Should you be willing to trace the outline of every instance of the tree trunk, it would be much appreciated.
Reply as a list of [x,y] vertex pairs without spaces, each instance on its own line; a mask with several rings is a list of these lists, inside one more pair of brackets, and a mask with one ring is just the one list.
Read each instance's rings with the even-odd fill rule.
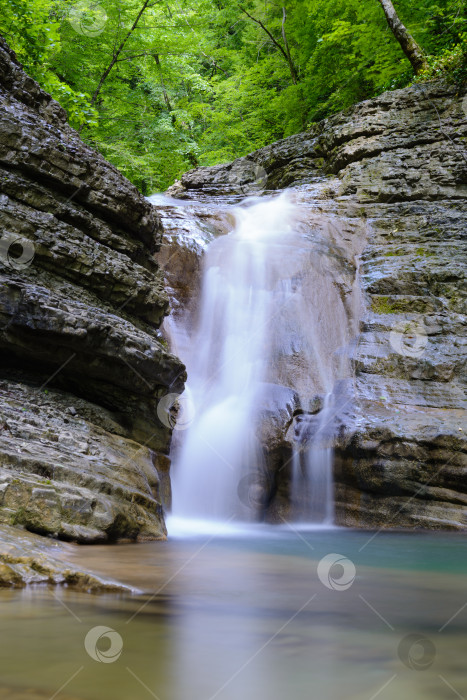
[[285,48],[290,71],[292,79],[294,84],[298,84],[298,78],[295,66],[292,59],[287,39],[285,29],[285,24],[287,17],[286,12],[286,8],[284,7],[282,8],[283,12],[282,26],[281,30],[284,44]]
[[153,54],[157,67],[159,74],[160,81],[163,92],[164,100],[166,104],[168,111],[172,111],[172,108],[163,77],[162,68],[160,63],[159,54]]
[[95,103],[103,85],[108,76],[117,62],[120,54],[131,35],[136,28],[141,17],[150,3],[150,0],[146,0],[140,10],[138,15],[129,31],[115,53],[109,65],[102,75],[98,85],[91,99],[91,105]]
[[429,67],[422,49],[412,36],[400,19],[394,6],[391,0],[379,0],[385,14],[389,26],[395,37],[399,43],[406,56],[409,60],[414,70],[415,74],[418,74]]

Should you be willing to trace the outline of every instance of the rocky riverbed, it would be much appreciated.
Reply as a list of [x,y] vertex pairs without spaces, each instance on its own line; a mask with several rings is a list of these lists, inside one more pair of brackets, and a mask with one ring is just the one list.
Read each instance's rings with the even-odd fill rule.
[[81,591],[97,593],[103,592],[132,594],[137,590],[108,578],[103,577],[69,560],[73,558],[73,545],[67,544],[42,537],[18,528],[6,525],[0,525],[0,587],[13,588],[22,588],[29,584],[38,584],[59,585]]

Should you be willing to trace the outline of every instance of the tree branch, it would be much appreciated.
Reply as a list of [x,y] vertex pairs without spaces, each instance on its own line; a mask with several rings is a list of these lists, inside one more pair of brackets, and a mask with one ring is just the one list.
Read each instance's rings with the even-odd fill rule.
[[[287,49],[286,51],[262,22],[251,15],[241,6],[239,6],[241,11],[249,17],[249,19],[259,25],[269,37],[275,46],[278,48],[289,67],[293,83],[297,84],[298,80],[296,71],[289,52],[286,40],[285,43]],[[285,13],[285,8],[283,8],[283,14],[282,31],[284,39],[285,37],[285,32],[284,25],[286,16]]]
[[137,26],[141,17],[149,5],[150,0],[145,0],[145,1],[140,11],[131,28],[127,33],[117,50],[113,55],[113,57],[109,65],[102,75],[98,85],[91,99],[91,106],[95,103],[104,83],[117,61],[119,56],[123,49],[126,43]]
[[[209,56],[201,49],[200,48],[200,52],[206,59],[211,61],[213,66],[221,71],[226,75],[227,75],[227,71],[224,70],[213,58]],[[186,24],[191,31],[196,37],[196,33],[193,27],[185,16],[183,16],[183,18]]]

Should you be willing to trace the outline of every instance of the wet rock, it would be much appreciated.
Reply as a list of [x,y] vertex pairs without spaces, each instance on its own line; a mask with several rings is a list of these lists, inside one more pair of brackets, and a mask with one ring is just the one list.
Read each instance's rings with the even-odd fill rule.
[[[465,91],[443,82],[431,82],[384,94],[314,125],[309,131],[272,144],[230,164],[198,169],[185,174],[177,185],[177,196],[201,200],[209,194],[219,198],[232,192],[232,171],[249,173],[248,161],[266,170],[268,190],[293,186],[297,200],[331,222],[332,253],[318,259],[340,261],[332,270],[349,320],[356,318],[353,341],[340,351],[348,357],[352,372],[341,374],[334,389],[337,441],[335,453],[336,520],[339,524],[364,527],[422,527],[438,529],[463,529],[467,528],[465,411],[466,343],[466,278],[467,180]],[[281,477],[279,512],[286,513],[290,472],[287,460],[277,467]],[[281,374],[279,383],[297,389],[298,368]],[[300,393],[312,402],[316,391],[305,376],[300,384]],[[306,424],[312,433],[313,415],[293,421]],[[289,437],[283,434],[283,446],[292,441],[289,427]],[[357,260],[358,274],[351,267]]]
[[135,591],[122,584],[99,576],[90,571],[77,567],[70,560],[72,556],[72,549],[64,545],[10,526],[0,525],[0,587],[21,588],[28,584],[62,585],[84,591],[93,592],[111,592],[132,593]]
[[162,272],[154,256],[162,244],[162,227],[156,210],[117,170],[83,142],[67,123],[65,112],[25,74],[6,44],[0,39],[0,224],[0,362],[0,522],[68,540],[88,542],[165,537],[165,529],[157,463],[169,450],[171,430],[157,418],[157,406],[162,395],[183,390],[185,374],[182,363],[168,351],[159,327],[169,307]]
[[297,392],[287,387],[265,382],[261,387],[258,404],[261,408],[255,418],[255,435],[259,445],[259,452],[267,473],[269,513],[267,518],[274,520],[279,496],[272,493],[276,490],[281,491],[284,479],[281,470],[284,464],[290,463],[292,456],[292,441],[289,437],[288,432],[293,421],[294,415],[300,408],[300,398]]

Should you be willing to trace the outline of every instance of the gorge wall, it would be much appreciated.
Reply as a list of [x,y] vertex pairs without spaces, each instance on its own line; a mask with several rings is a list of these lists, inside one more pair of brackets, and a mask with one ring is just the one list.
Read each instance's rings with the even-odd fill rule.
[[[342,272],[340,290],[344,300],[356,281],[361,292],[355,342],[348,349],[353,375],[339,382],[335,428],[337,435],[334,470],[337,524],[368,527],[417,527],[462,529],[467,527],[467,487],[465,377],[466,286],[465,277],[467,214],[467,96],[450,85],[435,81],[387,93],[319,123],[309,131],[268,146],[230,164],[192,170],[170,189],[169,194],[198,202],[198,221],[213,220],[202,207],[217,200],[221,208],[226,196],[240,197],[259,189],[277,190],[293,186],[296,195],[315,216],[325,217],[339,236],[335,243]],[[269,519],[286,516],[290,474],[290,423],[294,418],[293,402],[286,399],[275,411],[283,431],[267,432],[263,442],[276,483]],[[192,295],[197,295],[196,253],[182,242],[175,260],[185,259],[194,274],[191,283]],[[185,278],[181,306],[190,281]],[[173,236],[165,245],[176,247]]]
[[169,392],[181,392],[186,374],[181,362],[168,351],[158,328],[169,307],[162,276],[154,257],[161,244],[162,229],[156,211],[118,171],[84,143],[67,123],[65,112],[25,74],[4,41],[0,41],[0,277],[0,522],[25,528],[33,532],[81,542],[90,542],[130,538],[161,538],[165,533],[161,492],[168,494],[170,423],[164,425],[156,416],[158,400]]
[[[163,504],[170,503],[170,422],[156,416],[160,398],[183,390],[186,369],[169,349],[159,327],[172,301],[172,320],[195,315],[204,245],[232,228],[228,207],[245,196],[291,187],[305,214],[302,224],[314,234],[307,256],[317,250],[321,278],[332,277],[339,308],[345,308],[354,338],[345,349],[352,370],[336,383],[334,479],[337,524],[366,527],[420,527],[461,529],[467,527],[467,470],[465,432],[465,237],[467,214],[467,97],[448,84],[430,83],[388,93],[321,122],[310,129],[228,164],[191,171],[169,190],[174,197],[190,200],[181,207],[155,197],[153,207],[118,171],[86,145],[67,124],[65,112],[25,74],[6,45],[0,41],[0,277],[0,523],[79,542],[164,537]],[[296,391],[306,391],[307,365],[297,360],[297,373],[282,372],[257,423],[274,487],[266,518],[276,523],[289,515],[292,433],[299,423],[312,430],[321,402],[310,394],[308,408],[298,405]],[[314,280],[305,257],[286,263],[295,268],[294,282],[310,289]]]

